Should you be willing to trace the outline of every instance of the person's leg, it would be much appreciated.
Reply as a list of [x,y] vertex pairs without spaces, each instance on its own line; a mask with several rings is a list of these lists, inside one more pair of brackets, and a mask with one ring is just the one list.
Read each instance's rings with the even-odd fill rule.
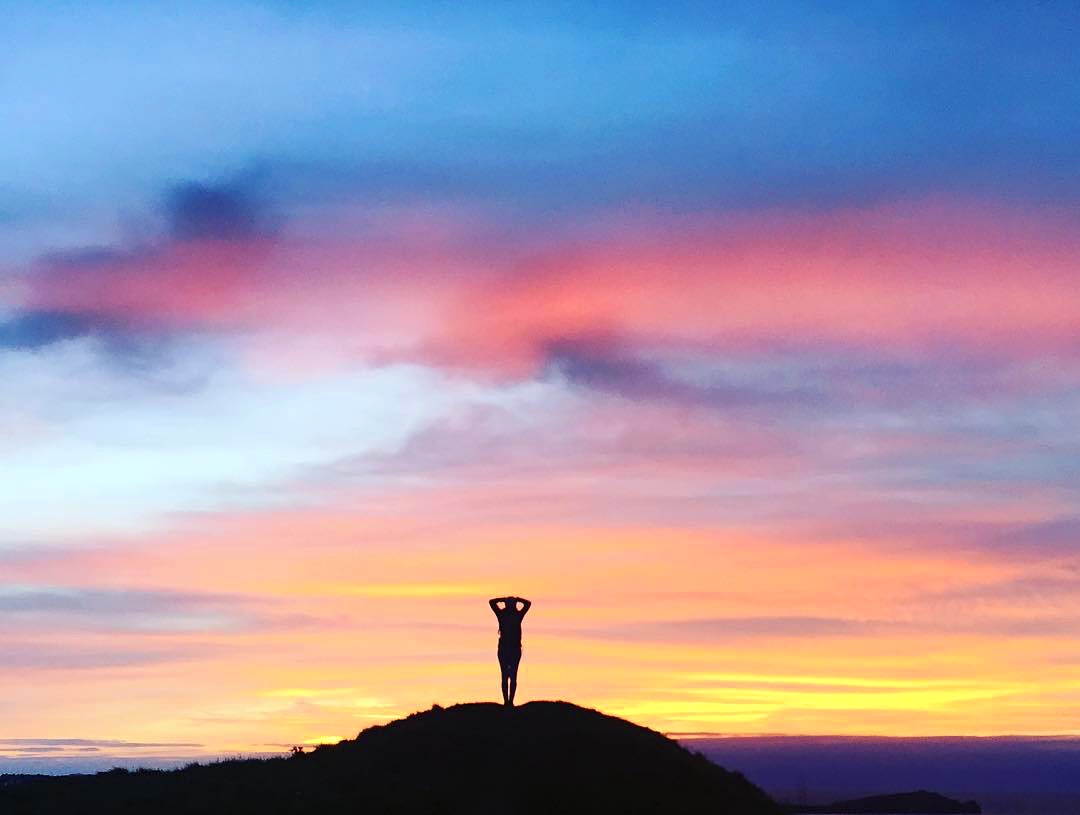
[[500,667],[501,677],[501,688],[504,705],[510,704],[510,660],[504,644],[500,642],[500,646],[497,654]]
[[508,703],[511,707],[514,703],[514,698],[516,693],[517,683],[517,676],[520,659],[520,652],[512,661],[510,665],[508,674],[509,680]]

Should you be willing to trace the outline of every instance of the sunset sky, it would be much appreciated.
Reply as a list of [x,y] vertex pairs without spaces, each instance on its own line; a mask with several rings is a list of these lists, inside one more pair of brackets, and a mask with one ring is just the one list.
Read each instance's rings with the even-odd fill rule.
[[499,697],[495,620],[485,600],[505,593],[530,597],[519,700],[565,698],[671,733],[945,735],[1080,733],[1080,12],[1073,3],[336,3],[332,2],[46,3],[12,0],[0,37],[0,759],[203,755],[335,740],[420,708]]

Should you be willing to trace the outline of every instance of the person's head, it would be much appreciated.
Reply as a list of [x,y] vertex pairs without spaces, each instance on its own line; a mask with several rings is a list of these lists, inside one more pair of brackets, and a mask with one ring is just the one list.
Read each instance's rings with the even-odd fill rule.
[[514,598],[509,598],[509,596],[506,600],[505,605],[507,609],[517,611],[517,600]]

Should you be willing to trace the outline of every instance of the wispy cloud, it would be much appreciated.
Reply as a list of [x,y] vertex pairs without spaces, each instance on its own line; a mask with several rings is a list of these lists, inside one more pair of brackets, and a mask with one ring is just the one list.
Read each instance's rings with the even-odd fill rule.
[[[0,587],[0,609],[24,631],[39,626],[73,629],[83,628],[138,632],[170,633],[231,631],[273,624],[275,619],[271,613],[261,612],[256,601],[245,597],[154,590],[97,588],[8,584]],[[295,624],[298,620],[278,618],[275,622]]]
[[0,745],[8,745],[22,749],[49,748],[137,748],[202,747],[203,745],[196,743],[170,742],[155,743],[133,742],[120,740],[104,739],[38,738],[5,738],[0,740]]
[[5,669],[22,675],[41,672],[102,671],[174,664],[197,660],[206,660],[220,655],[220,651],[206,645],[188,644],[169,646],[133,646],[122,643],[112,643],[95,647],[80,643],[60,643],[6,639],[0,654],[0,663]]
[[868,635],[887,627],[885,623],[838,618],[803,616],[780,617],[758,616],[679,620],[616,625],[605,629],[585,630],[584,635],[605,638],[666,642],[716,643],[746,638],[771,639]]

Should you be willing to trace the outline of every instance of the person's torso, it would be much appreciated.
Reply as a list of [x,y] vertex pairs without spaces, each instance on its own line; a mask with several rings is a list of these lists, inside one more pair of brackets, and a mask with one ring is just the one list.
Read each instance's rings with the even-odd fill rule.
[[501,642],[515,643],[520,643],[522,635],[521,620],[521,615],[515,612],[507,610],[502,612],[498,616],[499,621],[500,639]]

